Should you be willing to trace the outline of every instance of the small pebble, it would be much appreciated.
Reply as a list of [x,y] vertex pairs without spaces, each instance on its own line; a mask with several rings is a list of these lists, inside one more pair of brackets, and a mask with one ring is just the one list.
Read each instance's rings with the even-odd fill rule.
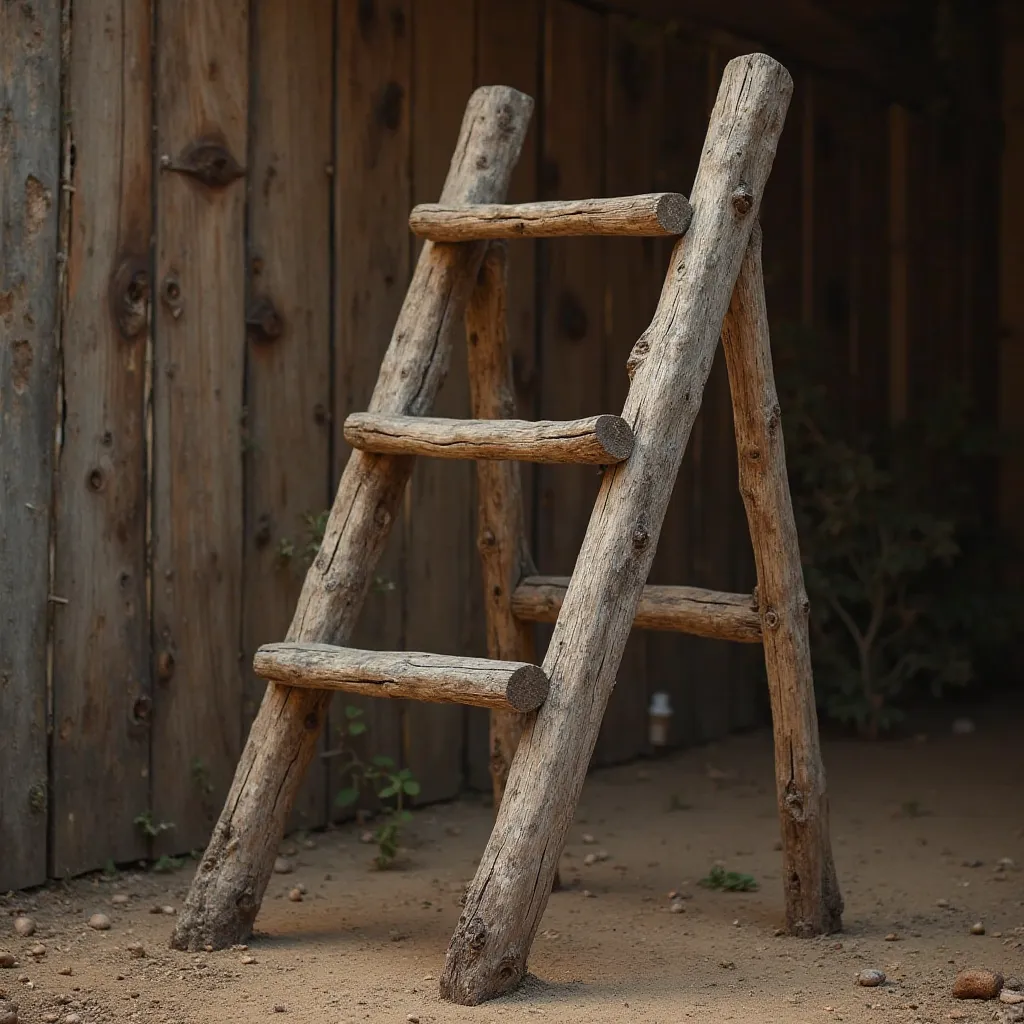
[[17,963],[15,956],[8,952],[0,952],[0,968],[5,968],[7,969],[15,967]]
[[165,915],[172,916],[176,913],[175,908],[169,905],[165,905],[160,908],[160,912]]
[[894,933],[888,933],[885,937],[885,941],[890,942],[895,942],[899,940],[898,934],[893,932]]
[[970,931],[971,934],[980,936],[985,934],[985,925],[981,922],[976,922],[971,926]]
[[141,942],[134,942],[128,945],[127,949],[131,957],[141,959],[146,957],[146,952],[145,948]]
[[963,971],[955,979],[952,991],[953,998],[964,999],[993,999],[997,997],[1003,985],[1003,978],[1001,974],[989,970],[980,969]]
[[581,837],[584,844],[591,845],[596,843],[596,839],[593,835],[589,834],[585,834]]
[[581,894],[586,898],[595,898],[595,894],[588,890],[584,889]]
[[48,1012],[41,1017],[43,1024],[57,1024],[60,1018],[58,1013],[54,1012]]
[[30,979],[28,975],[22,972],[17,979],[19,983],[28,983]]
[[34,957],[43,957],[46,953],[46,946],[41,943],[36,943],[29,949],[29,954]]
[[0,998],[0,1024],[18,1024],[18,1004]]
[[599,850],[596,855],[596,860],[599,862],[603,862],[608,860],[610,856],[608,852],[604,850]]
[[251,955],[246,956],[242,957],[241,962],[244,965],[252,965],[258,963],[255,957]]
[[60,969],[59,969],[58,973],[63,976],[72,976],[72,969],[69,967],[65,967]]
[[677,914],[685,913],[685,904],[683,900],[678,898],[672,900],[669,907],[670,913]]
[[316,842],[312,839],[308,839],[304,841],[303,845],[306,850],[311,850],[316,849]]
[[865,969],[858,973],[857,978],[858,985],[865,987],[877,987],[885,983],[886,976],[883,971],[876,969]]
[[81,1024],[81,1017],[76,1013],[72,1012],[65,1015],[63,1019],[63,1024]]
[[15,918],[14,923],[14,930],[17,935],[24,938],[29,937],[34,934],[36,927],[35,921],[31,917],[25,916],[20,916]]
[[289,900],[295,902],[301,902],[303,899],[303,892],[297,887],[290,889],[288,896]]
[[1011,990],[1018,991],[1024,988],[1024,985],[1018,977],[1014,976],[1007,979],[1004,984],[1004,987]]
[[410,1024],[419,1024],[420,1019],[418,1015],[412,1014],[407,1014],[406,1021]]
[[276,1004],[274,1007],[274,1013],[285,1013],[286,1009],[284,1005],[280,1004]]
[[584,858],[583,862],[585,866],[592,866],[597,862],[597,858],[596,854],[592,853],[588,853]]
[[100,913],[96,913],[89,918],[88,925],[95,930],[102,931],[109,930],[111,926],[111,921],[107,915]]
[[371,844],[375,841],[374,838],[374,832],[367,830],[362,832],[360,836],[360,842],[366,844]]
[[943,898],[936,901],[936,906],[940,908],[947,909],[951,906],[948,899]]
[[115,894],[111,899],[111,904],[118,906],[123,906],[129,902],[129,897],[124,894]]
[[290,873],[294,870],[292,862],[287,857],[280,856],[275,859],[273,870],[275,873],[284,874]]
[[1024,994],[1004,988],[999,995],[999,999],[1002,1003],[1009,1004],[1019,1004],[1024,1003]]
[[282,853],[288,857],[292,857],[296,855],[298,851],[297,848],[294,844],[288,844],[283,848]]

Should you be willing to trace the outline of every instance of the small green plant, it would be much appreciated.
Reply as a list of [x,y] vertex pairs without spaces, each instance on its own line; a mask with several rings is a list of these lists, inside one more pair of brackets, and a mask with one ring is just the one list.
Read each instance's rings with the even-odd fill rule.
[[304,519],[306,530],[306,543],[304,549],[304,554],[306,562],[312,562],[322,545],[330,512],[328,508],[316,514],[306,512]]
[[171,873],[181,868],[184,863],[184,858],[170,856],[165,854],[160,856],[152,865],[151,870],[156,873]]
[[717,891],[740,892],[752,892],[758,890],[758,884],[752,875],[725,870],[721,865],[715,865],[711,869],[707,877],[700,879],[699,884],[703,887]]
[[108,858],[103,869],[103,876],[110,878],[114,877],[118,874],[116,865],[113,859]]
[[204,797],[208,797],[212,796],[214,789],[209,770],[201,758],[195,757],[192,762],[191,773],[193,782]]
[[154,822],[152,811],[148,810],[137,816],[134,820],[134,824],[147,838],[151,839],[155,838],[168,831],[172,830],[176,827],[173,822]]
[[384,807],[383,817],[373,835],[378,851],[375,861],[376,866],[382,870],[390,866],[398,852],[401,827],[412,818],[405,806],[406,797],[416,797],[420,792],[420,785],[408,768],[399,769],[392,758],[385,755],[376,755],[368,762],[364,761],[352,747],[349,741],[365,733],[367,729],[362,709],[352,706],[345,706],[346,723],[339,731],[341,746],[336,753],[347,758],[340,771],[348,777],[349,785],[336,794],[335,805],[342,808],[353,806],[368,793],[374,794]]

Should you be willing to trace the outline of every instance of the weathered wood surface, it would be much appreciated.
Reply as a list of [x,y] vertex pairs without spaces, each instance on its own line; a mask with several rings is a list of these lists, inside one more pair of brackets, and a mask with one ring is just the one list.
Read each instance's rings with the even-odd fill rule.
[[[198,0],[159,6],[157,30],[157,147],[162,159],[156,185],[156,300],[154,354],[152,599],[155,674],[151,789],[153,820],[175,825],[155,841],[156,852],[175,852],[205,845],[241,749],[242,664],[239,655],[242,585],[242,421],[245,337],[245,181],[226,172],[245,163],[247,150],[249,4],[241,0],[210,5]],[[210,159],[199,159],[206,144],[215,146]]]
[[[504,0],[476,0],[476,57],[477,83],[500,82],[532,94],[540,80],[543,51],[539,0],[519,0],[512,6]],[[520,415],[537,418],[539,383],[537,345],[538,240],[523,239],[515,247],[515,258],[507,265],[507,342],[511,364],[512,395]],[[465,762],[467,783],[476,790],[493,789],[495,775],[492,760],[492,715],[468,707]],[[537,129],[528,130],[509,188],[509,202],[530,201],[537,197]],[[526,538],[531,538],[535,464],[515,466],[522,493],[523,526]],[[487,634],[486,608],[477,603],[473,611],[473,629]],[[478,494],[483,474],[493,471],[479,463],[476,470]],[[507,736],[505,745],[516,745],[518,732]],[[536,661],[533,646],[521,660]],[[486,572],[483,562],[478,556],[473,562]],[[528,628],[532,643],[534,629]],[[481,521],[478,513],[477,537]]]
[[[270,685],[239,762],[234,783],[179,918],[172,941],[174,948],[225,947],[249,934],[270,876],[277,846],[302,779],[315,751],[330,693]],[[411,459],[354,453],[345,468],[320,550],[308,573],[287,639],[296,641],[345,643],[350,636],[410,475]],[[372,411],[422,415],[428,412],[447,369],[451,322],[460,323],[483,255],[484,245],[445,246],[425,244],[391,340],[370,405]],[[531,98],[504,86],[477,90],[470,98],[441,200],[449,202],[495,201],[503,197],[533,106]]]
[[465,704],[519,713],[534,711],[547,697],[550,683],[540,668],[533,664],[421,652],[379,652],[311,643],[281,643],[261,646],[254,659],[254,671],[262,677],[290,686],[342,690],[377,697],[407,698],[418,701]]
[[84,0],[76,5],[72,21],[68,86],[71,95],[70,128],[76,155],[71,185],[66,314],[62,331],[64,423],[57,482],[59,496],[55,540],[54,593],[68,601],[54,606],[52,779],[53,823],[51,859],[53,875],[63,877],[148,856],[147,839],[133,820],[149,805],[151,690],[146,567],[146,451],[147,349],[150,333],[152,198],[151,5],[123,5],[112,0]]
[[443,998],[470,1005],[515,988],[526,972],[527,956],[543,912],[636,607],[645,584],[672,487],[699,405],[730,298],[749,239],[790,98],[792,82],[785,68],[767,56],[757,54],[731,61],[725,71],[692,194],[694,217],[689,230],[677,245],[654,320],[634,348],[630,363],[634,375],[623,417],[633,424],[638,446],[630,460],[607,471],[544,664],[552,685],[551,695],[521,739],[497,821],[466,898],[439,983]]
[[[309,529],[305,517],[318,515],[330,503],[331,365],[330,328],[331,300],[330,232],[333,92],[327,69],[332,64],[332,0],[302,0],[284,5],[268,0],[253,3],[250,65],[253,77],[248,207],[246,381],[244,440],[245,499],[244,548],[245,582],[242,598],[244,666],[243,735],[248,732],[266,685],[251,673],[251,658],[258,645],[284,638],[300,591]],[[310,828],[325,824],[327,766],[315,763],[296,802],[292,826]]]
[[[473,541],[473,467],[464,462],[417,460],[406,496],[402,524],[405,543],[404,579],[399,583],[405,621],[403,649],[423,649],[451,654],[480,653],[483,626],[472,632],[473,611],[478,608],[478,564]],[[474,85],[475,0],[413,0],[413,96],[411,134],[412,203],[438,200],[459,134],[460,116]],[[409,703],[403,713],[403,764],[414,773],[422,789],[415,802],[453,798],[463,786],[464,764],[462,749],[467,708]],[[450,357],[447,377],[434,405],[436,415],[465,418],[469,411],[466,350],[461,314],[446,324]],[[417,251],[424,242],[409,238],[406,207],[402,240]]]
[[[708,638],[753,644],[761,642],[761,625],[753,595],[712,591],[700,588],[668,585],[647,585],[643,589],[633,622],[633,629],[678,632]],[[521,580],[512,595],[511,610],[517,618],[530,622],[556,622],[571,578],[548,576],[527,576]]]
[[628,425],[619,416],[603,415],[568,421],[539,421],[480,419],[467,420],[357,413],[349,416],[345,424],[345,439],[356,449],[380,454],[425,456],[450,459],[513,460],[529,462],[608,465],[626,460],[633,448],[633,435]]
[[44,882],[47,868],[47,699],[46,658],[52,482],[57,375],[58,275],[58,209],[61,193],[61,28],[58,4],[0,4],[0,215],[0,558],[0,714],[5,737],[0,749],[0,891]]
[[[515,616],[510,602],[516,585],[532,569],[527,543],[520,466],[514,461],[494,462],[481,460],[477,467],[477,544],[481,565],[488,654],[492,659],[535,661],[533,627]],[[494,419],[514,416],[516,409],[507,325],[507,249],[501,243],[489,245],[465,314],[471,410],[473,416]],[[526,721],[523,715],[494,711],[490,717],[489,742],[490,770],[495,809],[500,805],[512,760]]]
[[826,784],[820,749],[808,631],[808,606],[786,467],[784,443],[773,371],[761,265],[760,229],[753,232],[723,329],[723,347],[727,357],[735,420],[740,482],[757,564],[759,606],[773,719],[777,797],[782,833],[787,931],[799,935],[813,935],[840,930],[843,905],[831,852]]
[[[334,443],[330,490],[332,497],[352,450],[344,441],[342,428],[346,414],[367,408],[413,270],[406,218],[412,201],[411,119],[412,95],[412,0],[392,0],[386,5],[355,0],[338,0],[336,71],[334,286],[334,407],[327,410]],[[395,528],[386,542],[351,639],[359,647],[387,650],[406,648],[403,605],[404,536]],[[402,703],[338,696],[329,712],[328,730],[345,721],[346,704],[362,708],[374,753],[390,756],[397,764],[402,762]],[[328,800],[351,783],[338,757],[328,760]],[[333,818],[345,813],[332,807]]]
[[509,239],[522,237],[611,236],[655,237],[682,235],[689,223],[692,212],[686,197],[678,193],[654,193],[643,195],[526,203],[447,207],[437,204],[421,204],[414,208],[409,219],[410,228],[419,237],[446,242],[458,242],[483,239]]

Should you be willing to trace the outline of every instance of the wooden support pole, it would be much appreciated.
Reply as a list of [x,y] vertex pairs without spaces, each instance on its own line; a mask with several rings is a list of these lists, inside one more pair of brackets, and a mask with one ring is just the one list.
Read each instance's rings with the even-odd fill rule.
[[[664,585],[646,585],[643,590],[633,623],[634,628],[647,630],[677,632],[714,639],[745,643],[761,643],[761,625],[754,596],[749,594],[726,593],[691,587]],[[570,577],[532,576],[523,579],[512,594],[512,612],[518,618],[526,621],[552,623],[557,620],[570,581]]]
[[774,380],[761,260],[760,227],[752,235],[722,332],[730,384],[738,450],[740,487],[747,515],[757,570],[759,607],[773,721],[777,796],[782,835],[787,931],[797,935],[813,935],[840,930],[843,905],[831,851],[825,774],[820,750],[808,632],[808,605],[787,473],[778,399]]
[[630,361],[633,377],[623,416],[632,425],[637,444],[630,459],[606,472],[543,667],[553,685],[548,699],[524,732],[510,772],[505,797],[449,947],[439,989],[445,999],[472,1005],[513,989],[526,973],[527,957],[542,914],[635,613],[653,558],[668,502],[711,367],[721,328],[770,170],[792,90],[791,77],[779,63],[761,53],[732,60],[726,67],[691,196],[695,213],[687,234],[677,243],[653,322],[635,346]]
[[497,239],[572,236],[623,236],[654,237],[680,235],[686,231],[693,212],[685,196],[677,193],[655,193],[635,196],[501,205],[448,206],[441,204],[422,204],[415,207],[410,216],[410,226],[415,235],[436,241],[457,242],[479,239]]
[[[177,949],[224,948],[250,935],[296,793],[313,755],[331,693],[270,684],[244,749],[229,794],[179,917],[171,943]],[[307,574],[288,638],[308,642],[346,643],[352,632],[411,472],[412,459],[354,452],[345,467],[319,552]],[[485,245],[450,246],[428,243],[423,247],[370,403],[371,412],[423,415],[428,412],[447,371],[454,330],[458,329],[484,253]],[[470,98],[441,199],[448,204],[500,201],[505,195],[534,104],[529,97],[510,88],[497,86],[477,89]]]
[[511,460],[539,463],[614,464],[627,459],[634,445],[631,428],[618,416],[602,415],[569,421],[534,421],[490,419],[458,419],[398,416],[356,412],[348,417],[344,426],[344,435],[349,444],[360,450],[384,454],[420,455],[448,459]]
[[375,697],[405,698],[438,703],[456,703],[520,713],[535,711],[547,697],[550,683],[540,668],[532,664],[428,653],[368,651],[322,644],[281,643],[261,646],[254,659],[254,671],[262,678],[292,686],[337,690]]
[[[510,599],[520,579],[533,570],[528,550],[520,465],[512,461],[480,461],[477,465],[478,505],[477,545],[481,561],[488,653],[491,658],[535,662],[535,650],[532,626],[515,618]],[[513,417],[516,411],[511,356],[507,328],[507,252],[504,242],[489,245],[465,314],[471,415],[495,420]],[[527,718],[523,715],[493,711],[490,717],[490,766],[495,809],[501,804],[510,766]]]

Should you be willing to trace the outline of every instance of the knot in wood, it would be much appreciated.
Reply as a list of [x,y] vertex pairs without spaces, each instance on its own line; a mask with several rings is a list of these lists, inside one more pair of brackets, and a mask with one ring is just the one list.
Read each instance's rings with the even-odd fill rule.
[[466,932],[466,938],[467,944],[471,950],[478,953],[483,949],[486,943],[488,933],[486,925],[481,917],[476,916],[469,922]]
[[192,177],[204,186],[213,189],[223,188],[245,175],[245,171],[221,139],[201,139],[186,148],[177,164],[171,163],[169,169]]
[[304,725],[307,730],[315,730],[319,725],[319,718],[316,712],[314,711],[307,715],[304,721]]
[[632,538],[632,543],[634,548],[639,551],[645,549],[649,542],[649,535],[646,528],[643,524],[638,524],[633,533]]
[[732,204],[737,213],[742,216],[746,215],[752,210],[754,202],[754,196],[749,186],[745,183],[741,183],[733,193],[731,198]]
[[175,274],[171,273],[164,277],[161,286],[161,297],[162,301],[174,319],[179,319],[183,309],[183,300],[180,282]]
[[481,534],[480,540],[483,547],[493,547],[496,542],[496,538],[493,532],[489,529],[484,529]]
[[165,682],[169,680],[173,676],[175,665],[175,659],[173,654],[169,650],[164,650],[158,655],[156,669],[157,667],[157,677],[160,681]]
[[132,708],[132,716],[134,721],[139,724],[147,722],[150,715],[152,704],[150,697],[146,695],[141,695],[134,700]]
[[759,462],[761,458],[761,452],[759,448],[755,446],[753,446],[747,449],[747,457],[752,462]]
[[101,468],[97,467],[91,470],[87,477],[87,486],[89,490],[96,493],[100,492],[104,489],[105,481],[105,476]]
[[260,342],[270,342],[280,337],[283,332],[283,321],[271,300],[267,297],[260,297],[253,302],[246,314],[246,325],[254,340]]
[[374,522],[377,527],[383,529],[390,525],[391,519],[391,514],[384,504],[379,504],[375,510],[374,515]]
[[765,613],[763,619],[765,628],[772,630],[777,629],[780,623],[780,618],[777,612],[773,609],[768,609]]
[[136,258],[128,258],[121,263],[111,281],[110,297],[114,321],[122,338],[127,341],[134,340],[147,328],[150,292],[150,280],[148,270],[143,262]]

